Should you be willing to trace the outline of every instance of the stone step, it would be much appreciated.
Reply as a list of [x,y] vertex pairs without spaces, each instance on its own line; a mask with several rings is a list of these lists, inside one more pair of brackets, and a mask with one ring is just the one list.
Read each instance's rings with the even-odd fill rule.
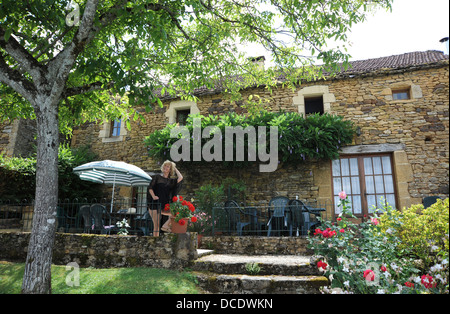
[[[320,287],[328,285],[328,281],[326,277],[320,275],[316,267],[310,264],[310,256],[288,255],[258,255],[216,254],[210,251],[201,253],[204,254],[196,260],[193,265],[194,274],[197,276],[198,282],[201,288],[212,293],[244,293],[248,294],[283,293],[287,294],[292,293],[302,293],[307,294],[320,293]],[[260,270],[251,272],[249,265],[257,265]]]
[[211,293],[224,294],[311,294],[320,294],[320,287],[328,285],[327,277],[321,276],[283,276],[279,275],[263,276],[235,275],[196,272],[198,283],[202,289]]
[[310,264],[310,256],[285,255],[281,256],[271,255],[259,255],[261,256],[251,255],[221,254],[209,254],[198,258],[194,263],[193,268],[195,270],[212,272],[222,274],[252,274],[248,268],[250,268],[251,264],[257,264],[259,271],[252,273],[255,275],[287,275],[292,276],[315,275],[319,275],[317,268]]
[[313,254],[313,251],[307,248],[309,241],[304,237],[278,237],[256,236],[202,236],[199,248],[206,249],[213,249],[215,253],[228,254],[261,255],[309,255]]

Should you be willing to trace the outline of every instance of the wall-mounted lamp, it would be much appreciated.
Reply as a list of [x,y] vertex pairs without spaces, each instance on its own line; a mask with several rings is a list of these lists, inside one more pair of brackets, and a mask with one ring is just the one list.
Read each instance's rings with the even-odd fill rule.
[[356,135],[359,137],[360,136],[362,132],[361,133],[361,128],[359,125],[356,129]]

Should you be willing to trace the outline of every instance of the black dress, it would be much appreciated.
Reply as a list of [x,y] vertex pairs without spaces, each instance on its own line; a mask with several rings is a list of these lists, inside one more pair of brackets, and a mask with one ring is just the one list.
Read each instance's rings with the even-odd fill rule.
[[[165,205],[172,202],[172,198],[179,193],[183,181],[177,182],[178,178],[166,178],[161,175],[156,175],[152,177],[152,180],[148,188],[153,190],[155,195],[159,197],[158,201],[153,200],[149,192],[148,193],[148,199],[151,203],[150,208],[153,209],[159,209],[163,210]],[[161,215],[161,226],[168,220],[168,216],[165,215]]]

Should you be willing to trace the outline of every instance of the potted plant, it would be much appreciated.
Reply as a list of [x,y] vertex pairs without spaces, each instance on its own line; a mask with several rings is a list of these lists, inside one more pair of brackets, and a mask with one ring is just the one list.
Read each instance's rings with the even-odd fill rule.
[[197,209],[197,211],[193,213],[193,218],[197,219],[196,220],[196,223],[190,226],[189,225],[189,230],[193,232],[197,232],[198,248],[199,246],[200,248],[203,235],[208,234],[208,232],[211,232],[212,228],[212,216],[208,213],[201,211]]
[[171,229],[173,233],[186,233],[189,220],[192,222],[196,222],[198,218],[193,215],[195,208],[191,202],[184,200],[182,196],[174,196],[172,200],[173,202],[169,204],[166,204],[164,210],[166,211],[170,211],[171,217],[170,216],[171,224]]

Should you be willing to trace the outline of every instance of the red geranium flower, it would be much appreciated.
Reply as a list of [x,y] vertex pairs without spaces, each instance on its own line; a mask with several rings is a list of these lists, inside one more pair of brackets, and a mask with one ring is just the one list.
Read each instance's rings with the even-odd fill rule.
[[182,196],[174,196],[172,199],[173,202],[169,204],[165,205],[164,210],[168,211],[169,210],[172,215],[175,219],[176,223],[177,222],[181,221],[181,219],[185,219],[187,220],[191,218],[195,209],[194,205],[191,202],[184,200]]

